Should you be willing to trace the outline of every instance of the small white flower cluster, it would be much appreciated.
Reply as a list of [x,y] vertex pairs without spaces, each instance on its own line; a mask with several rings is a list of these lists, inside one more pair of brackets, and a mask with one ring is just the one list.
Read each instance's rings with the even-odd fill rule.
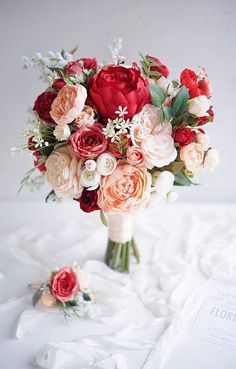
[[46,141],[44,139],[41,132],[40,127],[42,123],[42,122],[35,117],[29,117],[26,122],[29,126],[29,128],[26,128],[23,132],[23,137],[29,137],[33,136],[33,140],[35,144],[35,148],[41,148],[45,146],[49,146],[49,143]]
[[103,128],[103,132],[105,136],[106,137],[111,139],[111,142],[118,141],[122,137],[125,133],[128,139],[130,136],[129,132],[131,129],[133,122],[129,119],[125,120],[124,118],[127,113],[128,115],[127,107],[122,108],[120,105],[117,111],[114,112],[119,116],[115,119],[108,119],[108,122],[105,128]]
[[40,68],[41,72],[40,78],[49,82],[56,78],[56,74],[48,69],[49,68],[64,68],[64,67],[68,62],[73,61],[73,55],[67,52],[61,51],[63,52],[58,52],[48,51],[48,56],[43,56],[41,53],[37,52],[32,58],[26,57],[28,56],[23,56],[23,67],[27,69],[27,68],[35,66]]
[[123,42],[121,37],[117,37],[119,38],[114,39],[111,44],[108,45],[108,50],[110,51],[112,59],[115,65],[116,64],[120,64],[120,63],[125,61],[125,57],[119,53],[122,48],[122,44]]

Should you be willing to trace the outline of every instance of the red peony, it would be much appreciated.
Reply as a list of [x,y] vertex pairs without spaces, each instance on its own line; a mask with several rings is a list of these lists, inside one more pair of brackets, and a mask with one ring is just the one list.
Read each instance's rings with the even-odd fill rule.
[[169,73],[169,71],[167,67],[163,64],[162,64],[158,58],[152,56],[146,55],[146,58],[148,58],[152,60],[158,64],[160,65],[156,66],[153,66],[149,69],[152,71],[156,71],[160,73],[160,74],[166,78],[168,77]]
[[189,144],[195,139],[196,135],[195,131],[194,131],[189,128],[185,127],[181,128],[178,128],[173,134],[173,138],[175,142],[179,143],[180,146],[185,146]]
[[98,197],[97,195],[98,189],[92,190],[87,190],[85,187],[84,190],[82,192],[80,199],[78,200],[80,203],[80,208],[85,212],[89,213],[96,210],[100,210],[100,208],[97,203],[97,199]]
[[83,68],[88,69],[86,70],[91,70],[91,69],[95,71],[97,70],[97,62],[96,58],[82,58],[78,60],[78,62],[82,62],[83,66]]
[[80,65],[77,61],[73,61],[69,62],[66,66],[66,74],[67,76],[74,75],[78,75],[78,76],[82,75],[83,71],[82,72],[82,67]]
[[102,153],[106,150],[107,146],[107,140],[102,131],[103,125],[96,123],[92,125],[84,125],[78,128],[76,132],[70,136],[70,145],[77,156],[85,160],[90,159],[95,159]]
[[117,110],[120,105],[122,108],[127,107],[128,114],[124,115],[126,119],[131,118],[142,110],[143,106],[150,101],[150,96],[148,88],[148,81],[142,77],[140,71],[135,68],[128,68],[121,66],[112,66],[114,65],[105,67],[91,79],[91,86],[89,92],[91,102],[96,108],[100,114],[105,119],[109,118],[113,119],[117,118]]
[[198,84],[199,89],[203,92],[201,93],[207,97],[210,97],[212,94],[212,89],[210,83],[208,79],[203,79],[199,81]]
[[37,97],[37,98],[35,102],[33,110],[36,111],[40,119],[47,123],[54,123],[54,122],[50,114],[51,108],[52,103],[57,95],[56,92],[48,91],[46,91]]
[[53,296],[57,299],[63,302],[67,302],[73,299],[75,295],[79,290],[79,284],[77,276],[75,272],[72,268],[68,267],[64,267],[57,272],[52,273],[51,279],[50,282],[50,290]]
[[66,84],[64,80],[62,79],[57,79],[53,82],[52,87],[53,88],[56,90],[59,90],[63,88]]
[[189,69],[184,69],[181,74],[180,77],[181,84],[185,86],[189,89],[193,89],[197,87],[197,76],[194,71],[193,71]]
[[45,173],[46,169],[45,163],[43,163],[39,164],[39,160],[41,159],[42,155],[39,151],[36,151],[32,154],[34,155],[36,159],[34,161],[34,165],[39,171],[43,173],[44,171]]

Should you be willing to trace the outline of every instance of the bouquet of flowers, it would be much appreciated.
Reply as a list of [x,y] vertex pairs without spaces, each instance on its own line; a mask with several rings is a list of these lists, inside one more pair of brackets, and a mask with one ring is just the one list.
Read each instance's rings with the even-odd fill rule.
[[205,68],[200,68],[198,75],[190,69],[183,69],[178,80],[168,80],[169,70],[157,57],[140,55],[140,63],[125,64],[124,58],[120,53],[121,42],[119,38],[111,48],[113,61],[104,65],[98,64],[96,58],[76,58],[74,49],[70,53],[63,50],[59,53],[50,52],[47,58],[38,53],[31,59],[25,58],[26,67],[32,64],[39,67],[43,76],[49,83],[49,87],[36,98],[25,134],[28,138],[28,142],[25,146],[34,155],[34,166],[24,177],[21,184],[39,183],[42,177],[31,180],[30,176],[37,168],[52,189],[50,195],[59,198],[71,198],[77,201],[80,208],[85,212],[100,211],[102,221],[109,224],[109,238],[106,259],[107,264],[122,271],[128,271],[129,265],[130,251],[139,262],[139,256],[132,229],[132,213],[145,206],[151,201],[174,201],[178,195],[173,190],[173,186],[190,186],[194,175],[207,167],[211,172],[219,163],[218,151],[210,147],[208,136],[202,126],[213,121],[214,115],[211,100],[212,90]]
[[48,279],[42,283],[38,284],[30,284],[29,287],[35,290],[32,301],[34,307],[38,302],[46,309],[58,307],[66,318],[73,316],[75,317],[79,317],[83,316],[89,307],[90,304],[95,302],[95,291],[90,286],[84,270],[74,266],[73,267],[67,266],[51,272]]

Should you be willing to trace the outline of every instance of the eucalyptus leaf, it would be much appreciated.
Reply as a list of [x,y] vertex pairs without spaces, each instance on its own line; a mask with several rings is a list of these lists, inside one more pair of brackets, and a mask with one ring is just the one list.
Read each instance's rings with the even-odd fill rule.
[[100,211],[100,217],[102,224],[106,227],[108,227],[108,223],[107,219],[105,215],[102,211],[101,209]]
[[162,108],[162,110],[167,121],[170,121],[172,117],[171,112],[171,108],[166,106]]
[[171,112],[174,117],[177,117],[183,114],[184,114],[187,100],[190,98],[187,88],[184,86],[183,86],[175,98],[173,103]]
[[153,105],[159,107],[164,103],[165,99],[165,94],[163,88],[162,88],[159,86],[153,85],[149,85],[149,90],[150,92]]
[[173,174],[177,174],[177,173],[181,172],[182,168],[183,170],[184,164],[182,161],[175,161],[168,165],[161,168],[162,170],[166,170],[172,172]]
[[191,180],[185,176],[182,172],[178,172],[180,173],[175,174],[175,178],[174,185],[179,186],[191,186],[193,184]]

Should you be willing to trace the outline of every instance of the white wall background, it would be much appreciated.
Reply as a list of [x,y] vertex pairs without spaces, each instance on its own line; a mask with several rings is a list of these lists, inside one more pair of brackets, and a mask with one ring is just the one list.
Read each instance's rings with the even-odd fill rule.
[[[21,55],[31,56],[37,51],[45,53],[49,50],[70,49],[79,44],[79,56],[95,56],[102,61],[108,59],[107,45],[114,37],[121,36],[124,42],[124,53],[129,61],[135,60],[139,51],[159,57],[169,68],[174,79],[185,67],[196,68],[200,65],[207,67],[214,92],[214,108],[216,116],[213,126],[207,127],[213,145],[221,152],[221,166],[212,174],[206,173],[196,180],[204,185],[179,191],[181,201],[232,202],[236,200],[235,182],[236,128],[235,114],[236,102],[236,53],[235,47],[236,31],[236,0],[230,0],[103,0],[98,1],[86,0],[4,0],[0,0],[0,97],[1,125],[0,156],[0,199],[17,199],[18,184],[25,171],[31,167],[32,159],[26,155],[22,157],[10,155],[10,148],[22,142],[19,137],[27,115],[27,109],[44,89],[44,85],[38,78],[36,70],[22,70]],[[42,192],[33,195],[24,189],[19,199],[44,199]]]

